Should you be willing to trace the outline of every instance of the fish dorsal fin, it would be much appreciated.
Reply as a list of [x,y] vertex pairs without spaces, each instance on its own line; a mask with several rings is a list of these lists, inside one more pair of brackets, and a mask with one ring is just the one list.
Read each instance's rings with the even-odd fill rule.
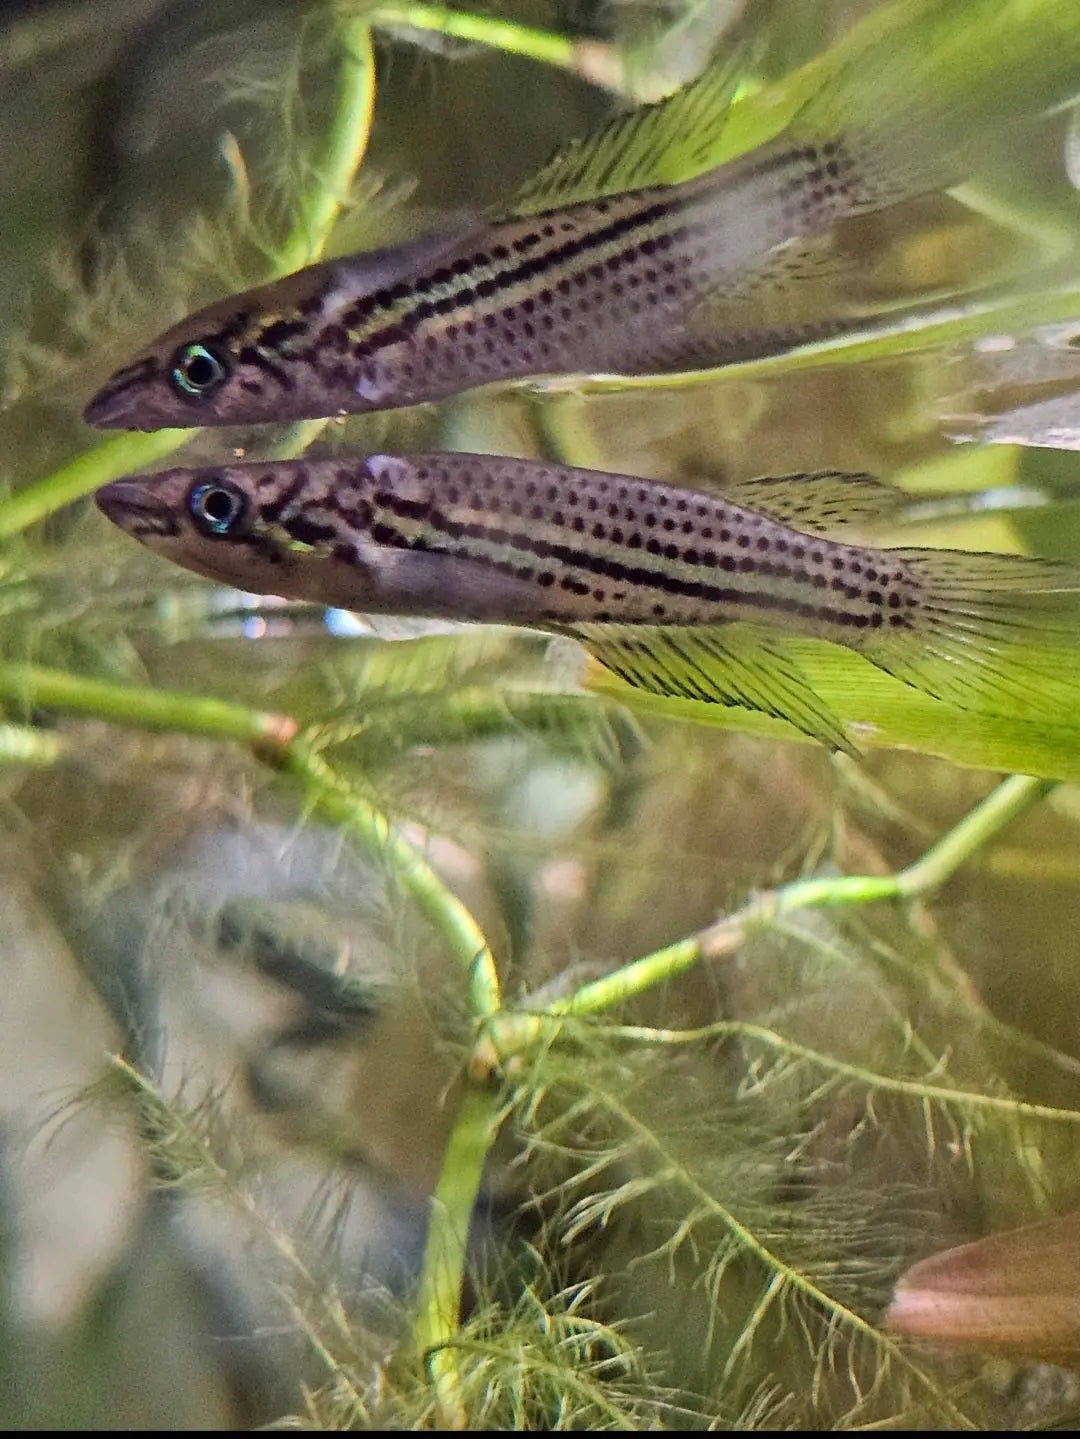
[[[845,191],[847,213],[871,210],[960,182],[979,163],[989,137],[1005,133],[1014,125],[1073,103],[1080,95],[1080,31],[1072,0],[893,0],[876,8],[827,51],[774,86],[777,113],[803,91],[787,127],[769,141],[778,153],[809,146],[830,148],[819,157],[822,165],[834,160]],[[640,108],[563,148],[522,187],[512,213],[525,214],[614,193],[679,182],[704,173],[759,142],[761,125],[726,127],[730,105],[745,58],[745,40],[692,84],[660,103]],[[768,105],[755,105],[752,113],[768,112]]]
[[696,80],[666,99],[615,117],[592,134],[572,140],[525,183],[513,201],[512,215],[526,215],[622,192],[675,183],[694,176],[709,168],[708,147],[714,145],[727,117],[745,56],[745,47],[737,45]]
[[750,709],[780,718],[832,748],[857,753],[834,713],[813,693],[797,663],[764,633],[741,623],[717,626],[688,627],[583,623],[572,627],[572,632],[601,663],[632,686],[657,694]]
[[807,533],[829,536],[872,527],[878,522],[894,517],[905,501],[905,492],[866,473],[827,470],[816,472],[754,478],[724,487],[723,494],[742,507],[763,514],[784,525]]
[[342,282],[367,292],[401,280],[435,265],[446,255],[457,254],[473,234],[479,240],[487,235],[487,224],[474,214],[455,213],[444,218],[434,231],[388,246],[347,255],[321,263],[326,270],[340,275]]

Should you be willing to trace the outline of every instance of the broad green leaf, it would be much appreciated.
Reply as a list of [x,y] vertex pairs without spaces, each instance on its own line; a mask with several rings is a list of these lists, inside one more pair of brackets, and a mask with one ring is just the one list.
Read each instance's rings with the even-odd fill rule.
[[[1059,725],[964,711],[937,701],[836,647],[803,640],[786,642],[785,647],[796,659],[814,691],[841,721],[859,751],[896,748],[931,754],[968,767],[1080,781],[1080,713],[1063,715]],[[616,698],[636,713],[686,720],[761,736],[813,742],[788,724],[751,711],[688,700],[655,697],[626,684],[595,665],[589,665],[587,688]]]

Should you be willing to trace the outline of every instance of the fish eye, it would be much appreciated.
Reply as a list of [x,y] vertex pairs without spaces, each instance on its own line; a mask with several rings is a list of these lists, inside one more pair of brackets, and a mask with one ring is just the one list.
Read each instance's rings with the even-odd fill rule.
[[191,490],[188,499],[188,508],[195,525],[202,533],[212,538],[223,538],[236,531],[246,516],[248,509],[248,498],[240,487],[221,476],[197,483]]
[[182,347],[175,355],[172,370],[172,378],[176,386],[187,395],[194,398],[202,398],[223,382],[227,375],[226,366],[218,355],[200,343],[191,343]]

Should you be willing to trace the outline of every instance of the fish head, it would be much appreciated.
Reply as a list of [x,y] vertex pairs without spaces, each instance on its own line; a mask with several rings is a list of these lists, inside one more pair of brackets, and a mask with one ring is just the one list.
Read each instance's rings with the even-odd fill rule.
[[147,430],[288,421],[392,407],[431,395],[412,395],[405,386],[388,393],[368,368],[357,367],[355,352],[368,327],[389,324],[394,308],[433,267],[469,253],[479,234],[475,221],[462,219],[433,235],[387,248],[323,262],[207,306],[171,327],[108,380],[83,411],[86,422],[99,428]]
[[111,377],[85,407],[85,422],[99,428],[141,430],[247,424],[325,415],[325,385],[318,386],[316,367],[303,361],[318,332],[327,289],[334,285],[336,266],[333,262],[310,267],[274,284],[246,291],[198,310],[164,332]]
[[156,553],[200,575],[248,592],[308,598],[331,592],[341,545],[347,558],[354,558],[343,518],[329,494],[329,480],[319,468],[300,463],[284,465],[247,464],[200,469],[171,468],[154,474],[128,477],[100,488],[95,497],[99,509],[116,525]]

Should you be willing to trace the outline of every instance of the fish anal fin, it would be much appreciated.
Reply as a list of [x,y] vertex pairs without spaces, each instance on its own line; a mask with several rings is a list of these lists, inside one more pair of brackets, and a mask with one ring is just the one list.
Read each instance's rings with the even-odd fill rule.
[[784,720],[833,749],[853,755],[857,753],[837,717],[812,691],[796,662],[767,635],[743,624],[691,627],[587,623],[574,626],[572,631],[600,663],[631,685],[658,694],[756,710]]

